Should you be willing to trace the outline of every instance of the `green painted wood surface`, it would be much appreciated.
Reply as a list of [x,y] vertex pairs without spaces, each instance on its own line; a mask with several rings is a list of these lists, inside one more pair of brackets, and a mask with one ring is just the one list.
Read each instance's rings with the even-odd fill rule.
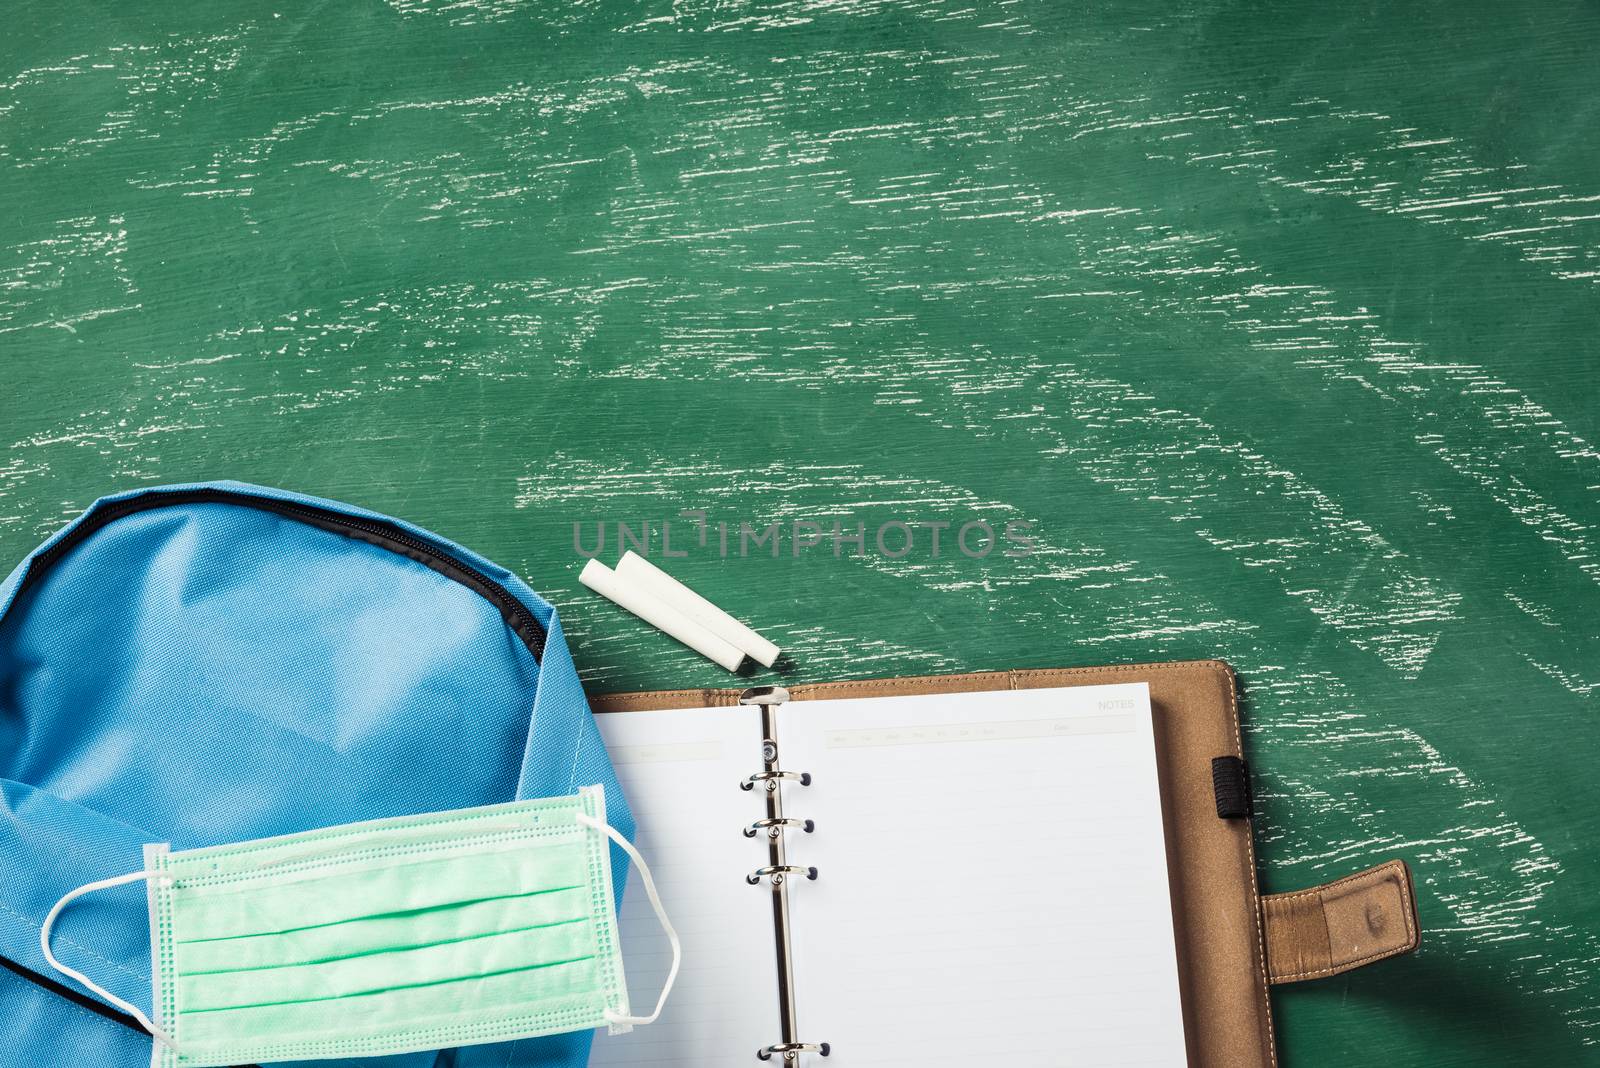
[[0,48],[0,548],[7,565],[99,494],[141,484],[229,476],[349,499],[426,524],[518,569],[560,605],[585,678],[603,690],[727,682],[720,672],[579,590],[571,523],[659,520],[699,507],[714,521],[1028,520],[1039,545],[1028,558],[806,554],[724,559],[698,549],[673,569],[786,644],[805,679],[1222,655],[1244,677],[1267,887],[1292,889],[1398,854],[1416,867],[1426,939],[1417,956],[1275,995],[1285,1061],[1299,1067],[1381,1056],[1394,1065],[1600,1064],[1600,788],[1600,560],[1596,313],[1600,287],[1600,10],[1592,3],[1259,4],[688,0],[623,4],[474,0],[95,5],[67,2],[13,8]]

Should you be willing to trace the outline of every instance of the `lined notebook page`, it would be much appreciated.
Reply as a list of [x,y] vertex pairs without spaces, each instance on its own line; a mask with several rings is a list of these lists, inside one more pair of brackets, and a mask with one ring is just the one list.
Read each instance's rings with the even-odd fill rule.
[[[725,708],[608,714],[596,717],[639,828],[636,844],[651,866],[664,905],[684,946],[682,973],[660,1021],[619,1036],[597,1032],[590,1065],[603,1066],[758,1064],[754,1052],[770,1041],[776,1007],[770,912],[767,897],[743,881],[756,848],[739,833],[750,818],[751,795],[739,791],[738,783],[759,766],[761,733],[758,712]],[[649,1013],[670,965],[670,950],[632,866],[620,919],[625,969],[634,1014]]]
[[[812,787],[786,790],[786,810],[816,819],[816,833],[791,837],[790,860],[819,867],[819,880],[794,885],[791,894],[799,1020],[803,1040],[831,1042],[828,1068],[996,1064],[1178,1066],[1186,1062],[1148,690],[1141,684],[794,703],[783,707],[780,724],[783,764],[815,775]],[[745,1061],[706,1047],[706,1063],[737,1064]]]

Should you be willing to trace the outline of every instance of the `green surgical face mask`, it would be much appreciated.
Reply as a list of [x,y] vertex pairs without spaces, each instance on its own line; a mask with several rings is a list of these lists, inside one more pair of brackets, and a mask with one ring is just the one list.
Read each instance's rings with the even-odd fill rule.
[[[80,887],[58,901],[43,924],[40,941],[50,964],[137,1018],[156,1038],[154,1068],[192,1068],[272,1061],[383,1055],[525,1038],[606,1026],[617,1032],[657,1019],[677,974],[681,950],[638,851],[606,823],[603,789],[590,786],[577,795],[340,826],[275,838],[176,852],[163,845],[146,846],[146,870]],[[60,911],[81,894],[141,880],[147,881],[152,930],[153,1020],[53,957],[49,933]],[[633,858],[673,948],[673,967],[651,1016],[630,1016],[613,899],[609,841],[616,841]]]

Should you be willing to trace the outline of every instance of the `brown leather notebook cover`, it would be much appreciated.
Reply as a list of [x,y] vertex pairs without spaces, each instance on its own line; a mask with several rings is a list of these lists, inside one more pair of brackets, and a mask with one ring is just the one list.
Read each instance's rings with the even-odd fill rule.
[[[1225,759],[1215,779],[1212,762],[1220,757],[1243,761],[1234,674],[1226,662],[1209,660],[1149,664],[990,672],[795,685],[789,688],[791,701],[1147,682],[1153,713],[1186,1038],[1190,1064],[1210,1068],[1272,1067],[1277,1064],[1268,985],[1324,977],[1416,949],[1420,937],[1410,871],[1397,859],[1320,887],[1263,897],[1258,890],[1249,816],[1218,813],[1247,810],[1247,800],[1226,781],[1233,765]],[[590,696],[595,713],[734,705],[743,690],[729,687]]]

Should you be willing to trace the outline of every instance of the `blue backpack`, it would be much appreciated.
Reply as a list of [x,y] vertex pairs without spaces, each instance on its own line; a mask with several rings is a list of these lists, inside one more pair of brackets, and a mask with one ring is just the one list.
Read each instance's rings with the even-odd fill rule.
[[[151,1039],[132,1018],[53,978],[39,950],[39,925],[56,899],[78,885],[141,867],[144,842],[168,842],[182,849],[364,820],[570,793],[591,782],[606,786],[608,820],[631,839],[634,825],[571,661],[554,609],[513,575],[458,545],[399,521],[339,503],[237,483],[215,483],[140,490],[103,499],[28,557],[0,588],[0,1017],[6,1024],[0,1065],[143,1066],[150,1060]],[[143,890],[127,887],[85,899],[63,916],[52,939],[58,957],[137,1005],[150,1003],[149,939]],[[524,1041],[375,1059],[315,1062],[393,1068],[575,1068],[587,1062],[591,1031]],[[626,856],[612,849],[618,898],[626,881]]]

